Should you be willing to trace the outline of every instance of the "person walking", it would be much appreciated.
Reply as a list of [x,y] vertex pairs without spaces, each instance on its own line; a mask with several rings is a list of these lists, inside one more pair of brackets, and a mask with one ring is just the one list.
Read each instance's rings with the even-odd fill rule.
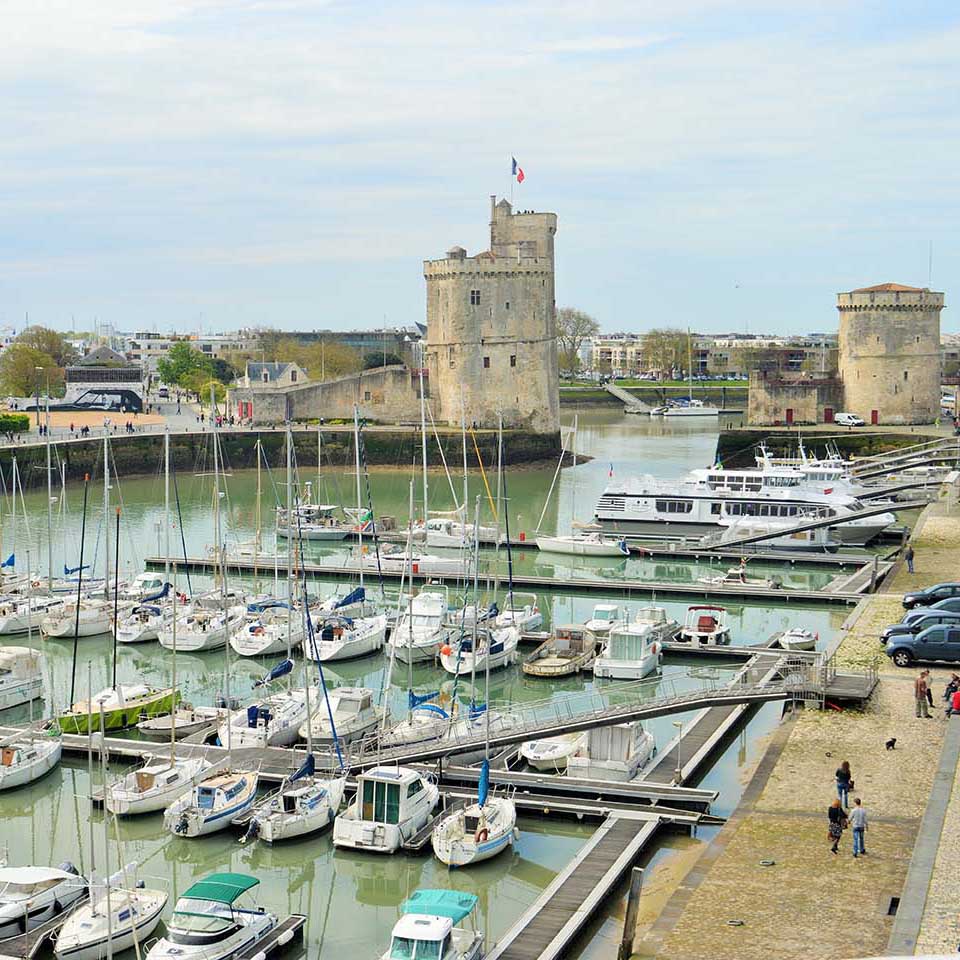
[[908,573],[913,574],[914,572],[914,561],[915,553],[912,544],[908,543],[904,553],[904,558],[908,569]]
[[850,765],[848,761],[844,760],[836,771],[835,775],[837,792],[839,799],[844,809],[849,806],[849,792],[854,784]]
[[837,855],[839,842],[846,822],[846,817],[840,805],[840,799],[833,800],[828,810],[828,838],[831,844],[831,852]]
[[855,859],[861,854],[866,855],[864,843],[864,835],[867,828],[867,813],[861,802],[861,799],[858,797],[854,799],[854,806],[850,813],[849,822],[852,828],[853,840],[853,855]]
[[930,718],[927,697],[928,684],[927,683],[927,671],[922,671],[915,680],[915,714],[917,718]]

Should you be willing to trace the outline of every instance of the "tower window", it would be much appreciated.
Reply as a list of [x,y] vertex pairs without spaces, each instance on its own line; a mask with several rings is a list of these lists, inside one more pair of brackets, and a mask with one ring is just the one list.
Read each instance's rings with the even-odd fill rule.
[[371,397],[371,392],[369,391],[365,391],[364,394],[364,401],[370,401]]
[[512,367],[516,367],[516,363],[517,359],[516,355],[511,355],[510,358],[510,366]]
[[905,370],[903,374],[903,378],[905,382],[906,381],[908,380],[908,371]]
[[489,369],[490,365],[490,357],[488,356],[484,356],[483,359],[483,366],[485,369]]
[[480,290],[475,289],[470,291],[470,305],[480,305]]
[[510,303],[511,302],[507,301],[505,303],[505,308],[508,312],[510,308]]

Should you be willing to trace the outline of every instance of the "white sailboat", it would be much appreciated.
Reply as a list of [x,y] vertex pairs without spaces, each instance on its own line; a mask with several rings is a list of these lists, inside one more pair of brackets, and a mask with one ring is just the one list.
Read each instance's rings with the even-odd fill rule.
[[688,354],[688,400],[686,404],[668,404],[662,411],[663,417],[717,417],[720,412],[719,408],[708,405],[702,401],[694,399],[692,393],[692,337],[688,328],[687,338]]
[[345,744],[361,739],[375,729],[383,721],[384,709],[374,703],[372,689],[363,687],[341,686],[327,692],[328,704],[321,702],[313,712],[311,717],[300,726],[299,734],[302,739],[325,745],[332,745],[335,737]]
[[409,660],[413,662],[434,661],[448,634],[449,605],[445,591],[421,590],[419,594],[410,597],[407,609],[399,618],[387,641],[389,650],[398,661],[405,663]]
[[173,610],[168,617],[160,605],[141,602],[120,619],[117,630],[117,642],[123,644],[130,644],[151,642],[159,640],[159,635],[167,619],[173,620]]
[[0,711],[43,697],[42,654],[29,647],[19,646],[2,646],[0,650]]
[[486,668],[497,669],[512,665],[519,659],[519,630],[513,626],[497,629],[480,626],[470,635],[465,630],[461,636],[448,642],[440,651],[440,662],[444,669],[453,675],[464,676]]
[[62,750],[62,736],[57,726],[44,724],[39,727],[32,727],[14,734],[0,741],[0,791],[19,787],[34,782],[54,769],[60,762]]

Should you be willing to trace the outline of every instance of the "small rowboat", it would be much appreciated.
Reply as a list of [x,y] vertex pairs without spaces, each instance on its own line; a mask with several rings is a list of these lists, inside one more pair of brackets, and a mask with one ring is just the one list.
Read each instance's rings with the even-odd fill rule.
[[528,675],[543,678],[565,676],[579,672],[590,667],[597,654],[598,638],[589,630],[582,625],[574,624],[557,627],[553,634],[522,661],[523,672]]

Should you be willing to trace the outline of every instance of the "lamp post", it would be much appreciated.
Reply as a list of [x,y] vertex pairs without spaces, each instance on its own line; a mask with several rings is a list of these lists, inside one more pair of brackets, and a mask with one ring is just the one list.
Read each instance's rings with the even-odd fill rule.
[[675,773],[675,785],[680,786],[682,781],[682,774],[681,753],[683,730],[683,721],[673,721],[673,726],[678,729],[677,748],[677,763]]

